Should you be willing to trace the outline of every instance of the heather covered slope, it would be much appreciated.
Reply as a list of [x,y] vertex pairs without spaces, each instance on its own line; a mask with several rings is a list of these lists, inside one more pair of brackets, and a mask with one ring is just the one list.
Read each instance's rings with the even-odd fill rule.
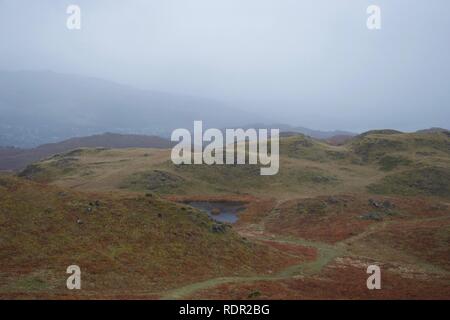
[[[240,232],[250,238],[260,239],[283,246],[284,250],[292,250],[305,246],[316,250],[315,258],[298,266],[293,275],[275,280],[261,279],[245,282],[231,281],[208,287],[190,293],[186,298],[233,299],[436,299],[450,299],[450,246],[450,204],[444,201],[423,197],[419,198],[374,196],[359,194],[347,194],[336,196],[292,199],[287,201],[273,203],[273,209],[247,212],[246,223],[242,223]],[[366,286],[368,265],[376,265],[381,267],[381,290],[368,290]]]
[[183,284],[219,276],[245,276],[268,273],[283,267],[293,259],[288,255],[242,238],[229,227],[222,227],[195,209],[163,200],[155,195],[123,197],[112,195],[75,192],[25,181],[4,175],[0,179],[0,224],[1,228],[0,255],[0,297],[63,297],[67,292],[65,286],[66,268],[74,263],[81,267],[83,276],[83,288],[81,295],[98,297],[130,294],[137,296],[158,297],[165,291]]

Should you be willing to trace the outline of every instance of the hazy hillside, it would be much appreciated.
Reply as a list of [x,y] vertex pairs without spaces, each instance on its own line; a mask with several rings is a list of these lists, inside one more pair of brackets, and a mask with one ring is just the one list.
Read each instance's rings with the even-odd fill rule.
[[328,131],[316,130],[304,127],[298,126],[293,126],[281,123],[271,124],[254,123],[249,125],[244,126],[244,128],[271,129],[271,128],[280,130],[280,132],[287,133],[298,133],[302,134],[318,139],[329,139],[336,136],[343,136],[350,137],[358,135],[352,132],[337,130]]
[[190,129],[194,120],[200,119],[212,127],[225,127],[247,123],[254,118],[241,111],[238,113],[216,101],[207,99],[166,93],[146,91],[95,78],[49,72],[11,72],[1,71],[0,79],[0,146],[8,146],[33,147],[42,143],[55,142],[75,136],[83,136],[106,132],[152,134],[168,136],[174,128],[186,127]]

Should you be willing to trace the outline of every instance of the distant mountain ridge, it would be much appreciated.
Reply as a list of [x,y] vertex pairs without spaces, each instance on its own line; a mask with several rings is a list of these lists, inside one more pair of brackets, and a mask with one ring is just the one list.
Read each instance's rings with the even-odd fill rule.
[[432,128],[421,130],[416,131],[416,133],[449,133],[450,131],[444,128],[432,127]]
[[109,133],[96,135],[85,137],[73,138],[57,143],[46,144],[30,149],[23,149],[11,147],[0,147],[0,170],[19,170],[31,163],[48,157],[58,153],[62,153],[79,148],[95,148],[99,147],[110,148],[170,148],[173,144],[168,140],[155,136],[135,135],[129,134],[129,135]]
[[244,124],[254,120],[259,115],[253,115],[242,110],[238,112],[216,100],[179,94],[143,90],[105,80],[90,77],[57,73],[46,71],[22,71],[18,72],[0,71],[0,145],[10,145],[26,148],[34,147],[49,142],[56,142],[76,136],[85,136],[107,132],[116,132],[126,134],[134,133],[148,135],[169,136],[173,129],[191,126],[194,120],[203,120],[205,124],[218,128]]
[[280,133],[300,133],[311,137],[317,139],[327,139],[331,138],[335,136],[355,136],[358,134],[352,132],[337,130],[330,131],[326,131],[316,130],[299,126],[293,126],[285,124],[269,124],[255,123],[244,126],[244,129],[252,128],[261,129],[280,129]]

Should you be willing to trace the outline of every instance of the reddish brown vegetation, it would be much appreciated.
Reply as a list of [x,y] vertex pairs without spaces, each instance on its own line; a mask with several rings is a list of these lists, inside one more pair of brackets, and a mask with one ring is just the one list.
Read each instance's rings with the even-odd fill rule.
[[377,197],[373,199],[376,203],[381,204],[388,200],[392,207],[387,210],[382,207],[378,208],[370,203],[370,197],[351,195],[344,195],[331,197],[320,197],[309,199],[299,199],[287,201],[280,206],[279,213],[266,221],[266,231],[275,234],[285,234],[305,239],[335,243],[359,234],[366,230],[368,226],[380,222],[363,218],[363,215],[372,212],[378,212],[384,221],[401,220],[430,217],[439,217],[448,214],[449,210],[446,206],[439,205],[435,201],[426,199],[391,197]]
[[450,277],[443,277],[423,279],[402,277],[399,273],[392,271],[382,272],[382,290],[368,290],[366,284],[367,277],[366,268],[369,263],[346,258],[335,262],[325,268],[321,274],[313,277],[282,280],[278,281],[260,281],[249,283],[238,283],[222,285],[211,289],[198,292],[189,298],[228,299],[247,299],[256,292],[258,292],[257,299],[448,299],[450,295]]

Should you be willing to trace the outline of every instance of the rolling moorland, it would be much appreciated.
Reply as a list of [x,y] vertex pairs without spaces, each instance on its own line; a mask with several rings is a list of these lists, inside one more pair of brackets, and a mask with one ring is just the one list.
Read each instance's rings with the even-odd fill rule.
[[[170,160],[170,149],[138,148],[80,148],[54,155],[28,166],[17,174],[7,173],[0,174],[0,298],[52,298],[56,299],[107,298],[180,299],[200,298],[237,299],[381,299],[388,298],[411,299],[450,298],[450,133],[445,130],[429,130],[413,133],[403,133],[392,130],[379,130],[364,133],[337,143],[330,143],[294,133],[280,137],[280,172],[274,176],[259,176],[259,166],[245,165],[228,166],[218,165],[174,165]],[[219,222],[188,204],[192,201],[212,203],[242,203],[246,209],[238,213],[239,220],[233,224]],[[82,290],[70,291],[65,288],[66,267],[76,263],[82,268]],[[366,269],[369,264],[378,264],[382,271],[382,290],[368,290]]]

